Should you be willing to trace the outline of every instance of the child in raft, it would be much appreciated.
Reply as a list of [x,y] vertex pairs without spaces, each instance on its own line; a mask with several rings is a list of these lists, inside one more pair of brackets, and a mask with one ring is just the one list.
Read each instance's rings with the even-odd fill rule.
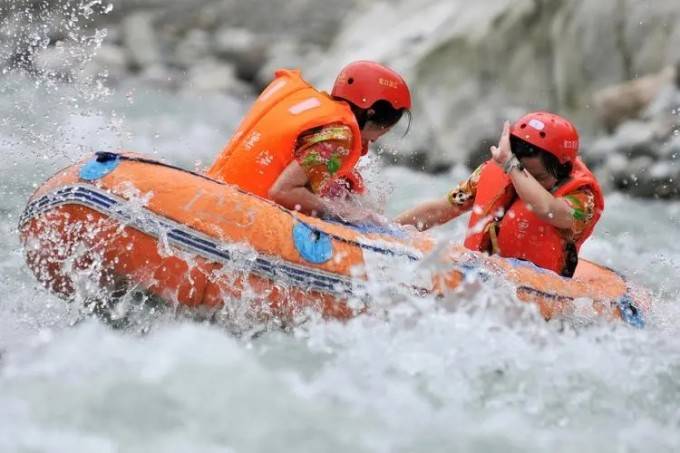
[[442,198],[427,202],[399,215],[394,221],[406,225],[412,225],[421,231],[447,222],[472,209],[464,246],[470,249],[528,261],[566,277],[573,276],[578,260],[578,250],[592,232],[604,208],[602,191],[596,179],[578,156],[579,136],[575,127],[565,118],[546,112],[535,112],[524,116],[513,124],[505,123],[498,145],[491,147],[491,158],[474,171],[471,176]]
[[369,145],[391,129],[411,107],[411,95],[407,84],[396,71],[375,62],[362,60],[351,63],[343,68],[336,80],[330,94],[318,90],[303,79],[299,71],[278,69],[274,79],[258,98],[230,141],[209,170],[208,175],[216,179],[239,186],[243,190],[273,201],[289,209],[320,217],[340,217],[349,221],[375,221],[376,215],[344,200],[352,200],[351,195],[364,193],[363,181],[355,167],[360,158],[367,153]]

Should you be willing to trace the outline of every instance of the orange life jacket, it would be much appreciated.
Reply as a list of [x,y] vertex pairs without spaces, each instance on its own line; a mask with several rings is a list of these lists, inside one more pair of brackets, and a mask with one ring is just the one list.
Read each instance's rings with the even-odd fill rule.
[[302,78],[299,71],[279,69],[275,74],[275,79],[260,95],[230,141],[208,171],[209,176],[238,186],[244,190],[266,198],[271,187],[282,172],[294,159],[294,153],[297,139],[304,131],[329,124],[340,123],[349,126],[352,132],[352,148],[336,173],[338,177],[351,173],[362,152],[361,132],[354,115],[346,102],[335,100],[325,93],[318,91]]
[[604,208],[604,201],[601,188],[592,174],[581,160],[576,159],[570,177],[553,192],[554,197],[561,197],[580,188],[587,187],[593,192],[595,199],[595,208],[594,219],[575,242],[564,238],[557,228],[542,220],[527,208],[523,200],[517,196],[510,179],[493,160],[485,163],[481,173],[473,208],[464,245],[469,249],[497,253],[505,257],[522,259],[565,276],[572,276],[576,265],[578,252],[582,244],[590,235]]

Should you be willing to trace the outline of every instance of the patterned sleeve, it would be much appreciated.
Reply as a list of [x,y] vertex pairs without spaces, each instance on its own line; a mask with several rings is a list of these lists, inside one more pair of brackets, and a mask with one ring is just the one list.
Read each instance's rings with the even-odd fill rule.
[[311,191],[318,194],[323,192],[325,186],[342,166],[344,159],[349,155],[352,144],[352,131],[347,125],[335,124],[307,131],[298,138],[295,154],[295,158],[307,175]]
[[594,221],[595,207],[595,198],[593,192],[587,188],[581,188],[562,197],[572,209],[573,213],[573,220],[571,230],[572,237],[576,240],[589,225]]
[[484,164],[482,164],[464,181],[448,193],[448,199],[451,204],[463,211],[466,211],[472,208],[477,189],[482,168]]

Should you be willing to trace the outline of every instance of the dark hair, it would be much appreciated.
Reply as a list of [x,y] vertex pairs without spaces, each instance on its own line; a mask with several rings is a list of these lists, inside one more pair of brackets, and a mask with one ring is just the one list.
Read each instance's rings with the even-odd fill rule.
[[395,125],[401,118],[406,111],[409,118],[409,126],[411,117],[409,111],[405,109],[395,109],[388,101],[380,100],[367,109],[363,109],[351,103],[350,104],[352,110],[357,120],[360,129],[362,130],[369,121],[378,126],[384,128],[389,128]]
[[513,153],[519,159],[526,157],[533,157],[540,156],[542,162],[548,173],[560,181],[568,178],[572,170],[572,166],[571,162],[567,162],[562,165],[557,157],[541,148],[533,145],[513,135],[510,135],[510,139],[511,149]]

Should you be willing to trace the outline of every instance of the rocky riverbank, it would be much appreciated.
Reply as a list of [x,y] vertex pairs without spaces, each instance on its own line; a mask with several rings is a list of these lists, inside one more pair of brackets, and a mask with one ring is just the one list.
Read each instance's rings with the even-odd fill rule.
[[[300,67],[317,86],[328,88],[337,70],[352,59],[369,58],[385,62],[405,74],[414,91],[414,123],[408,137],[386,144],[399,150],[394,160],[430,171],[439,171],[461,162],[471,166],[482,160],[495,140],[502,120],[536,108],[558,111],[572,118],[584,134],[583,154],[612,186],[642,196],[676,197],[680,192],[680,172],[675,163],[679,143],[677,71],[671,66],[680,59],[680,5],[674,0],[645,1],[633,0],[494,0],[472,3],[462,0],[406,0],[392,1],[346,0],[86,0],[36,1],[12,2],[0,11],[0,65],[7,71],[28,72],[40,80],[112,86],[134,79],[167,90],[202,93],[223,92],[247,102],[269,81],[276,66]],[[637,80],[621,89],[617,85],[629,80]]]

